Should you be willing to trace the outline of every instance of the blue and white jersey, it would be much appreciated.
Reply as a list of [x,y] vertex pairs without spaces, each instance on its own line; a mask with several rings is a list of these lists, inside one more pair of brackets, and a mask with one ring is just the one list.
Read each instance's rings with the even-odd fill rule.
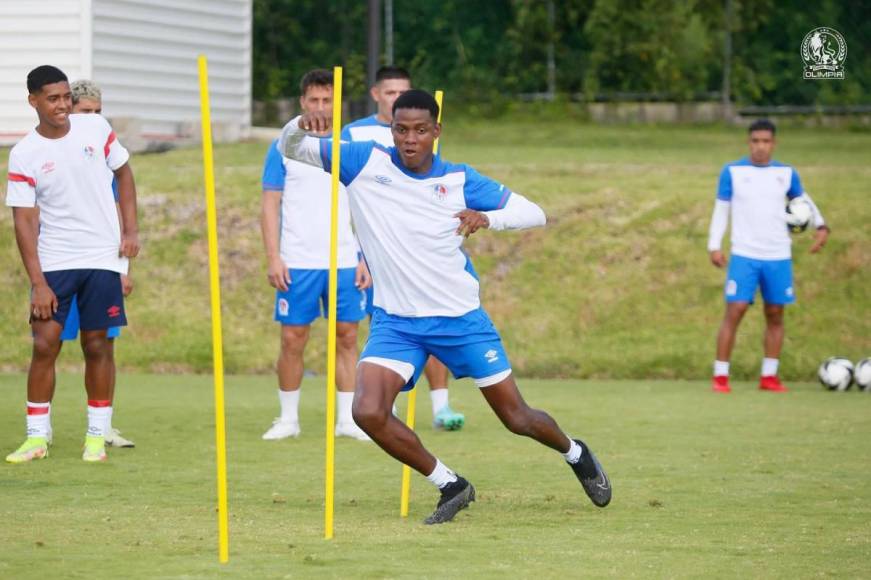
[[377,119],[377,115],[373,115],[360,119],[349,124],[344,127],[341,133],[341,141],[354,142],[374,141],[384,147],[394,147],[394,142],[391,130],[390,124],[383,123]]
[[[375,282],[374,304],[392,315],[407,317],[443,316],[458,317],[479,308],[479,282],[470,260],[462,248],[463,237],[455,233],[460,221],[454,215],[468,207],[482,212],[504,208],[512,193],[506,187],[465,165],[449,163],[435,156],[430,172],[417,175],[404,168],[395,149],[383,147],[372,141],[341,144],[340,180],[346,186],[357,235]],[[319,146],[321,165],[329,172],[331,163],[331,141],[321,140]]]
[[[262,180],[263,190],[282,191],[280,221],[280,257],[289,269],[329,269],[330,242],[331,177],[318,168],[282,156],[278,149],[277,140],[270,145],[265,161]],[[357,245],[351,227],[347,195],[344,187],[340,186],[339,197],[338,268],[350,268],[357,266]]]
[[798,173],[793,167],[774,161],[764,166],[753,165],[748,157],[727,164],[721,171],[716,199],[731,203],[731,250],[733,254],[755,259],[778,260],[791,258],[791,239],[787,229],[785,207],[786,200],[801,196],[804,192]]

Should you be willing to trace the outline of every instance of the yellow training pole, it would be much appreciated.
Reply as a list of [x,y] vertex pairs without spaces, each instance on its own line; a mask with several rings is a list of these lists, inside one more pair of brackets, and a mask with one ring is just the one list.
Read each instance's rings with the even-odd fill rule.
[[[411,470],[409,466],[403,465],[402,471],[401,494],[401,506],[400,511],[401,517],[407,517],[409,509],[410,492]],[[416,407],[416,398],[417,388],[410,390],[408,397],[408,404],[406,425],[414,431]],[[439,112],[437,122],[441,123],[442,113],[443,91],[435,91],[434,97],[439,107]],[[437,154],[439,150],[439,138],[434,141],[433,148],[433,154]]]
[[227,483],[226,438],[222,345],[221,305],[214,172],[208,82],[207,62],[205,55],[199,55],[198,61],[201,108],[203,157],[208,237],[213,353],[214,392],[215,402],[217,485],[219,544],[219,561],[227,564],[229,557]]
[[328,295],[327,371],[326,390],[326,461],[325,494],[325,539],[333,539],[335,449],[336,381],[336,332],[338,268],[338,223],[341,129],[342,97],[342,66],[333,68],[333,91],[331,189],[330,238],[329,286]]

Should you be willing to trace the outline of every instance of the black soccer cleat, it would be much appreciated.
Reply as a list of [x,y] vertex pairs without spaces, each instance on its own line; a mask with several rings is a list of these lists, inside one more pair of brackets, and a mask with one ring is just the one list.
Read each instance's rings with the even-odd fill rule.
[[579,439],[573,440],[582,447],[582,454],[578,462],[574,464],[569,464],[593,504],[599,507],[605,507],[611,502],[612,490],[610,481],[601,465],[587,445]]
[[469,506],[471,502],[475,501],[475,490],[471,483],[459,475],[457,481],[451,483],[440,489],[441,495],[436,508],[434,512],[423,521],[428,525],[445,523],[453,519],[459,511]]

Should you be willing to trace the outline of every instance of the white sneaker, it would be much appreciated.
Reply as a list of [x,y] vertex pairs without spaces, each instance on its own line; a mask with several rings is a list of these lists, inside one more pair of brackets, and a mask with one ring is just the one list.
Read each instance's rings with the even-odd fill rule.
[[118,429],[112,428],[105,434],[105,444],[112,447],[127,448],[135,448],[135,443],[123,437]]
[[265,440],[279,440],[291,437],[298,437],[301,431],[298,423],[294,422],[282,421],[279,417],[273,421],[272,426],[263,434],[262,439]]
[[368,435],[353,422],[348,422],[344,423],[336,423],[335,436],[338,437],[349,437],[361,441],[372,441]]

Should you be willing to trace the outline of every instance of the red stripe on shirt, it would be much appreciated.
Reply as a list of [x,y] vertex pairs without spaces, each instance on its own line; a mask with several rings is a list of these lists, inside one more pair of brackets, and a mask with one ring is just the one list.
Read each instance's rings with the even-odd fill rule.
[[35,188],[36,184],[36,180],[23,174],[8,172],[8,180],[14,182],[27,182],[30,186]]
[[116,140],[116,136],[114,132],[115,131],[111,131],[104,146],[104,157],[108,158],[110,150],[111,144]]

